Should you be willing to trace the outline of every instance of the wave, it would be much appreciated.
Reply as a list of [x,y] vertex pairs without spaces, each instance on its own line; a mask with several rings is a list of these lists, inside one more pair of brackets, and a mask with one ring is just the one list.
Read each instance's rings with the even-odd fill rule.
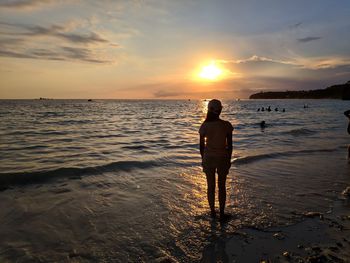
[[51,122],[51,124],[62,125],[62,126],[69,125],[84,124],[95,123],[95,121],[91,120],[61,120],[59,121]]
[[327,152],[334,152],[338,150],[338,148],[333,148],[331,149],[321,149],[301,150],[292,151],[276,152],[270,153],[257,155],[247,156],[243,157],[235,158],[232,163],[236,165],[242,165],[247,164],[266,159],[290,156],[294,156],[298,155],[314,153]]
[[79,168],[71,167],[64,168],[60,168],[52,170],[32,172],[4,173],[0,173],[0,190],[5,190],[10,186],[30,184],[37,183],[43,183],[51,180],[56,178],[63,178],[78,179],[86,175],[92,175],[107,172],[130,171],[136,169],[145,169],[155,167],[165,166],[173,164],[174,162],[167,158],[163,158],[158,160],[134,161],[122,161],[114,162],[107,164],[99,166]]
[[296,137],[300,136],[304,136],[311,135],[316,133],[317,132],[309,129],[303,128],[297,128],[299,129],[295,129],[284,132],[281,133],[286,134],[288,134]]
[[149,146],[141,145],[127,145],[129,146],[124,146],[120,147],[123,149],[136,150],[146,150],[150,148]]
[[84,138],[88,139],[99,138],[115,138],[128,137],[127,135],[121,134],[103,134],[99,135],[95,135],[85,136]]

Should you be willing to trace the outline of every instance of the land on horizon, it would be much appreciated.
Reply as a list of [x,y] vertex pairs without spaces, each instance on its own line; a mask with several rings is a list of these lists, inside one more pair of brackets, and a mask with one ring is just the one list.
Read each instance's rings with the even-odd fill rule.
[[335,99],[350,100],[350,80],[344,84],[333,85],[324,89],[309,90],[293,91],[275,91],[261,92],[250,95],[249,99]]

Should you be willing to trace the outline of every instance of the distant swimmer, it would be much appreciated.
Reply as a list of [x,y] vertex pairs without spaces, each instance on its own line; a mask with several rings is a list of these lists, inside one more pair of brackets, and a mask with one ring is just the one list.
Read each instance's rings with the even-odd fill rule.
[[257,112],[261,111],[260,110],[260,108],[258,108]]
[[266,125],[265,121],[261,121],[260,124],[261,129],[263,129],[267,126]]
[[284,109],[283,107],[282,112],[285,112],[285,108]]
[[265,111],[264,106],[263,108],[262,106],[261,111]]
[[[347,131],[350,135],[350,110],[348,110],[344,112],[344,114],[349,120],[348,126],[347,129]],[[350,159],[350,144],[348,147],[348,159]]]
[[200,127],[199,131],[200,137],[200,152],[202,159],[202,164],[203,170],[206,175],[207,183],[207,196],[212,218],[216,216],[215,207],[215,185],[216,183],[215,176],[216,171],[218,175],[219,198],[220,214],[220,221],[225,221],[229,217],[224,213],[226,200],[226,181],[227,175],[231,166],[232,146],[232,136],[233,128],[232,124],[219,118],[223,106],[219,100],[213,99],[208,104],[208,109],[206,118]]
[[309,108],[309,105],[308,104],[304,104],[304,108]]
[[267,109],[267,111],[269,111],[270,113],[271,109],[271,107],[270,105]]
[[279,111],[277,107],[275,109],[276,112]]

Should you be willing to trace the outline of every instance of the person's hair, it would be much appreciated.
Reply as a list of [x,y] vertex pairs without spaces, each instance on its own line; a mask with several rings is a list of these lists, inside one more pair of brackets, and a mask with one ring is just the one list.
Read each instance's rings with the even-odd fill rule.
[[209,122],[218,120],[220,119],[219,116],[221,114],[217,114],[213,112],[208,111],[207,114],[205,121],[205,122]]

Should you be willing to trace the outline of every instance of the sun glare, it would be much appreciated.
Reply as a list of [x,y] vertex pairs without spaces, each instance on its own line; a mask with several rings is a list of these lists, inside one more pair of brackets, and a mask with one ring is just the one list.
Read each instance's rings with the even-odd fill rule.
[[214,81],[218,79],[222,73],[223,71],[214,63],[216,62],[211,62],[211,63],[202,67],[199,73],[199,76],[201,79]]

